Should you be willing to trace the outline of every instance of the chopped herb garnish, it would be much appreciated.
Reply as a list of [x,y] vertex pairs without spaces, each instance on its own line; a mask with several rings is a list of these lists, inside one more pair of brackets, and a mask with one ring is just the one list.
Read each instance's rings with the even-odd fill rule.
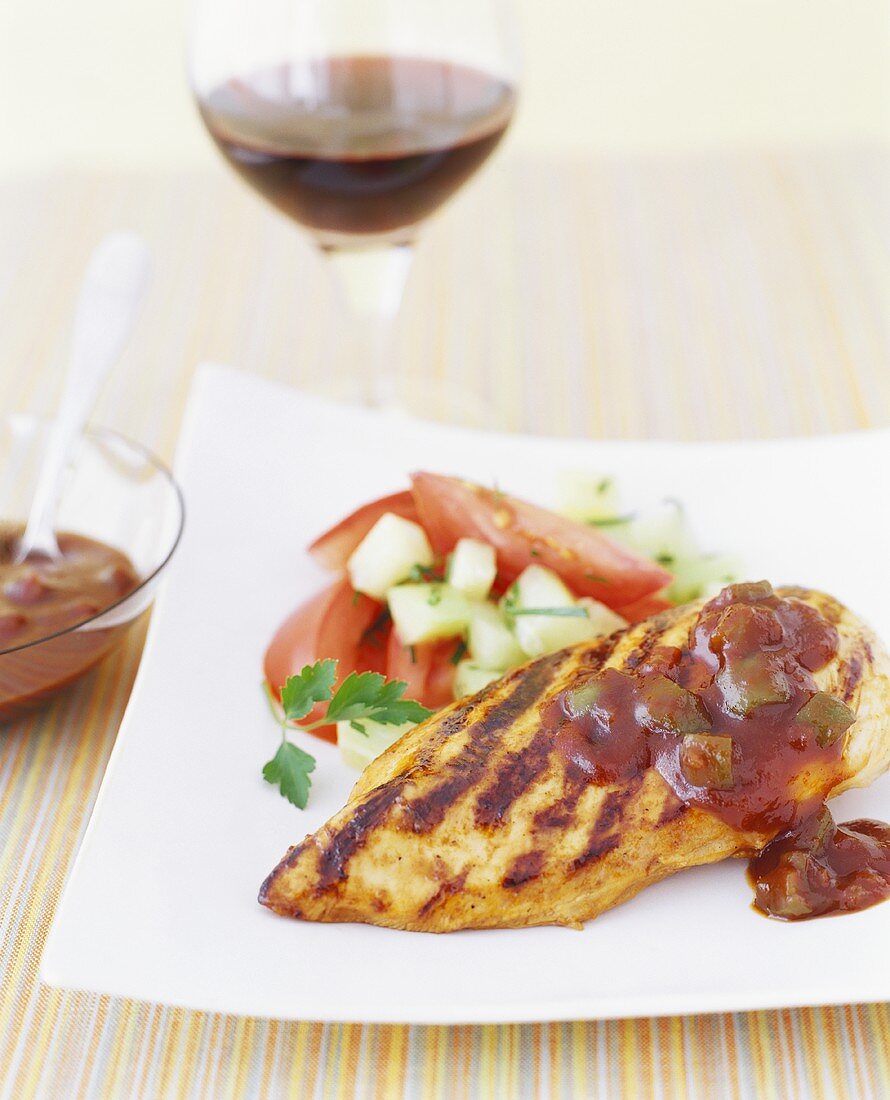
[[531,556],[537,558],[541,556],[541,551],[534,547],[531,547],[529,552]]
[[506,591],[503,602],[503,609],[506,614],[512,614],[518,603],[519,599],[519,592],[518,585],[514,582]]
[[453,665],[457,665],[463,657],[467,651],[467,644],[462,638],[456,646],[454,651],[450,658],[450,663]]
[[542,616],[565,617],[589,617],[587,609],[581,606],[571,606],[567,607],[537,608],[521,608],[510,610],[507,613],[515,617],[522,616]]
[[590,572],[585,572],[584,577],[586,580],[597,583],[606,584],[610,583],[608,579]]
[[612,478],[605,478],[598,483],[596,491],[598,495],[604,495],[611,488],[612,482]]
[[352,599],[352,606],[355,607],[359,602],[360,598],[360,594],[357,590],[353,592]]
[[442,570],[434,566],[427,566],[417,563],[412,566],[407,580],[415,583],[433,581],[441,581],[443,578]]
[[669,566],[674,564],[675,559],[674,555],[667,553],[661,553],[656,555],[655,562],[664,566]]
[[[367,734],[361,722],[370,721],[394,725],[422,721],[433,712],[420,704],[402,697],[408,685],[403,681],[386,681],[383,675],[371,672],[351,673],[334,692],[337,661],[328,659],[304,667],[299,674],[288,678],[281,692],[280,706],[268,684],[264,683],[263,688],[271,710],[282,731],[282,739],[275,756],[264,765],[262,773],[265,781],[277,786],[281,795],[301,810],[307,804],[311,783],[309,776],[315,767],[315,758],[286,739],[290,729],[307,732],[325,725],[347,720],[360,733]],[[311,722],[304,721],[316,704],[327,703],[325,713]]]
[[440,604],[442,599],[442,591],[441,586],[432,586],[427,602],[429,606],[436,606]]
[[417,663],[417,657],[415,645],[411,645],[408,647],[411,661],[412,665]]
[[588,524],[595,527],[606,527],[623,525],[631,521],[634,516],[622,516],[618,515],[605,517],[588,519]]

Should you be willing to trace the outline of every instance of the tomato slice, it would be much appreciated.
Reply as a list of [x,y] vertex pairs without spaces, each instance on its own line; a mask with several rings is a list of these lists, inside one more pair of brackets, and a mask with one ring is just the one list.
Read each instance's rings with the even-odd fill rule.
[[[265,677],[274,690],[279,692],[288,677],[297,673],[306,665],[328,657],[338,660],[338,683],[354,671],[384,671],[390,623],[381,621],[382,605],[363,595],[357,595],[345,579],[336,582],[296,609],[279,628],[265,654],[264,667]],[[336,725],[322,726],[312,732],[326,740],[336,742]],[[307,721],[316,720],[324,711],[323,705],[317,705],[307,717]]]
[[403,645],[393,629],[389,637],[386,673],[388,679],[405,681],[407,686],[403,697],[413,699],[430,709],[439,709],[453,702],[453,685],[455,669],[451,659],[460,640],[454,639],[431,643],[424,643],[409,647]]
[[343,571],[351,554],[382,515],[387,512],[392,512],[406,519],[418,522],[418,514],[411,491],[406,490],[374,500],[362,506],[320,536],[309,546],[308,551],[321,566],[331,571]]
[[630,623],[636,623],[675,606],[673,602],[665,597],[657,594],[653,594],[639,599],[630,604],[625,605],[617,609],[618,613]]
[[627,605],[666,586],[672,578],[666,570],[612,541],[600,530],[507,495],[452,477],[420,472],[412,475],[412,490],[420,519],[436,552],[447,553],[461,537],[470,536],[490,543],[496,548],[500,583],[506,585],[534,561],[555,571],[577,595],[590,595],[613,609]]

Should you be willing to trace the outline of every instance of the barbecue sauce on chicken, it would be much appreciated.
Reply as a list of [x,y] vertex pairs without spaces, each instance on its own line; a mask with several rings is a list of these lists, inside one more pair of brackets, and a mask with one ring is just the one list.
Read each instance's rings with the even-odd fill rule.
[[608,668],[591,676],[582,672],[552,704],[557,748],[588,781],[603,785],[627,779],[650,767],[658,770],[682,804],[705,809],[751,837],[775,836],[750,863],[757,908],[774,917],[800,919],[866,908],[890,895],[890,826],[868,821],[836,826],[823,802],[806,793],[814,788],[829,789],[845,778],[844,742],[856,716],[845,700],[820,692],[813,675],[837,657],[837,629],[813,608],[792,597],[778,597],[767,582],[731,585],[702,608],[686,648],[660,646],[639,654],[629,671]]

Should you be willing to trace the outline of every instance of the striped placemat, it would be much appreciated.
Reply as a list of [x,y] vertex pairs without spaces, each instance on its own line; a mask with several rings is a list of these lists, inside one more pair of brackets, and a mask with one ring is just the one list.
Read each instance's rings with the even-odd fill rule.
[[[397,339],[399,388],[404,402],[431,416],[548,433],[621,437],[727,438],[838,430],[890,424],[890,159],[880,150],[654,161],[497,163],[429,229],[419,249]],[[225,1097],[257,1096],[876,1097],[890,1095],[890,1011],[883,1005],[601,1023],[456,1028],[297,1024],[203,1014],[42,987],[36,977],[42,945],[95,798],[139,659],[141,630],[117,654],[50,709],[0,733],[0,1096]],[[124,176],[63,173],[0,182],[0,409],[52,410],[75,287],[89,249],[104,232],[128,226],[146,234],[156,254],[158,276],[138,336],[104,394],[96,417],[171,456],[192,367],[201,359],[224,361],[296,384],[343,384],[368,364],[333,354],[341,323],[327,271],[300,236],[220,172],[204,175]],[[467,397],[482,392],[484,409]]]

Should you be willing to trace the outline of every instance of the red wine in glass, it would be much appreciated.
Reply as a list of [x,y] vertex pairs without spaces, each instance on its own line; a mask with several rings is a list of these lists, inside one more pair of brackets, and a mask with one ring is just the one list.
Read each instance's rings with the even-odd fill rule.
[[498,76],[449,61],[397,56],[336,56],[283,64],[226,80],[198,99],[202,117],[221,152],[241,175],[279,209],[310,230],[321,247],[333,248],[380,241],[399,243],[412,239],[414,228],[446,201],[480,166],[500,142],[515,108],[516,89]]

